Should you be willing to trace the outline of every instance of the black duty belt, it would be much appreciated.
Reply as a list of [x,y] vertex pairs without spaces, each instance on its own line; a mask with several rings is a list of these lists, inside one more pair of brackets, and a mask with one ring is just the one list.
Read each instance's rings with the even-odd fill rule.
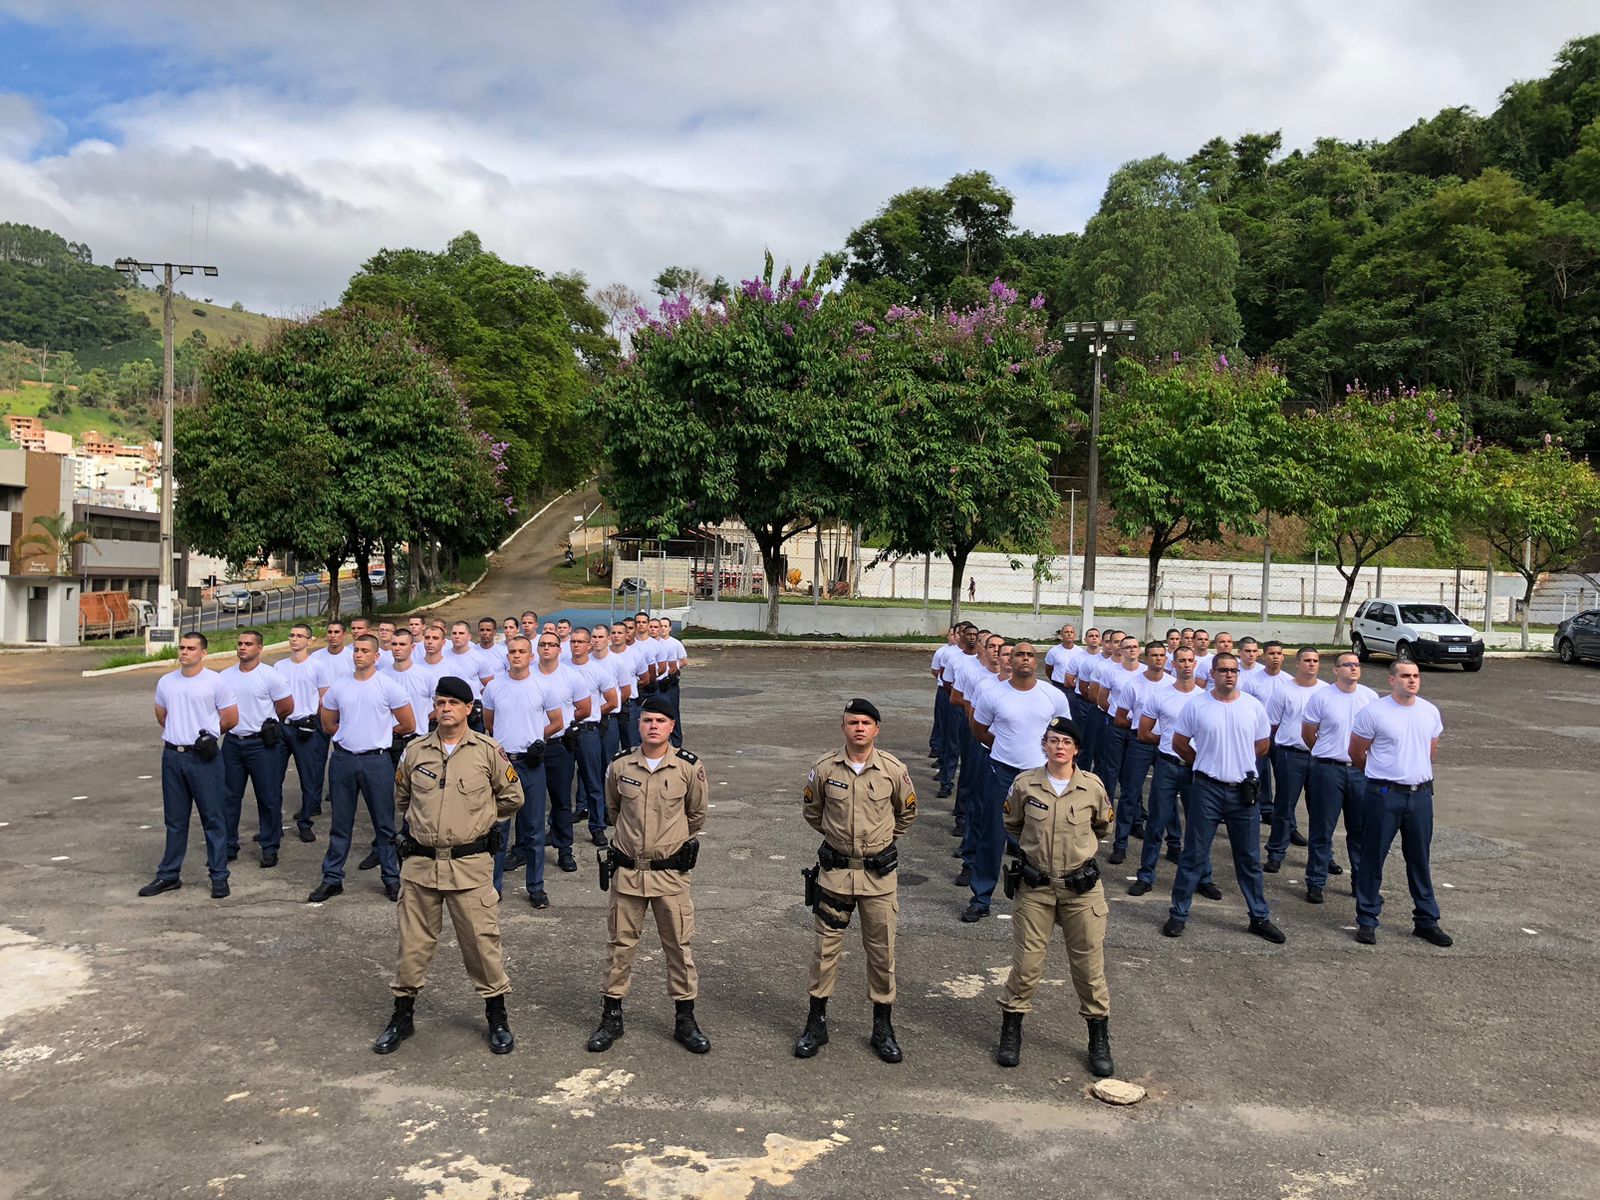
[[1181,767],[1188,767],[1178,755],[1158,750],[1157,754],[1159,758],[1173,763]]
[[1319,756],[1313,756],[1313,761],[1330,765],[1341,766],[1347,766],[1351,765],[1348,761],[1336,758]]
[[334,750],[347,755],[355,757],[359,757],[374,756],[382,754],[386,755],[390,753],[390,747],[358,751],[349,750],[342,746],[335,744],[333,748]]
[[180,745],[164,742],[163,744],[165,749],[169,749],[177,753],[194,753],[196,748],[192,745]]
[[1286,753],[1304,755],[1309,755],[1310,751],[1302,748],[1279,744],[1276,748],[1281,752]]
[[1430,780],[1417,784],[1408,784],[1395,781],[1385,780],[1368,777],[1368,782],[1379,787],[1404,793],[1412,793],[1432,790],[1434,781]]
[[1202,779],[1224,788],[1236,790],[1243,786],[1243,781],[1231,782],[1222,780],[1199,770],[1194,770],[1193,773],[1197,778]]
[[634,858],[620,851],[613,843],[610,849],[610,857],[614,866],[625,869],[670,870],[677,869],[677,856],[643,861]]
[[413,851],[407,856],[412,856],[444,861],[491,852],[490,835],[486,835],[474,841],[463,845],[435,847],[416,843]]

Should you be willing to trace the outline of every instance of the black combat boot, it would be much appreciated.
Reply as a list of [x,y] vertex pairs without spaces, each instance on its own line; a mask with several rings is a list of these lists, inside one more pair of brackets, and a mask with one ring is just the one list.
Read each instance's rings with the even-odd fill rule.
[[486,999],[485,1011],[489,1029],[489,1046],[494,1054],[509,1054],[516,1044],[509,1026],[504,995]]
[[694,1000],[675,1000],[676,1013],[674,1039],[691,1052],[697,1054],[705,1054],[712,1048],[709,1040],[697,1025],[694,1008]]
[[396,996],[393,1012],[385,1029],[373,1043],[373,1050],[379,1054],[390,1054],[399,1047],[400,1042],[410,1037],[414,1032],[413,1017],[415,998],[408,996]]
[[1088,1054],[1091,1073],[1099,1077],[1108,1077],[1115,1073],[1108,1033],[1108,1018],[1087,1018],[1089,1035],[1088,1042]]
[[604,995],[602,1020],[587,1042],[587,1049],[592,1052],[602,1052],[608,1050],[614,1042],[624,1036],[624,1029],[621,999]]
[[1009,1068],[1019,1066],[1022,1038],[1023,1013],[1003,1010],[1000,1040],[995,1055],[995,1060],[1000,1066]]
[[882,1061],[893,1064],[901,1062],[903,1057],[892,1023],[892,1004],[874,1003],[873,1010],[873,1030],[870,1041],[870,1045]]
[[829,1038],[826,1021],[827,998],[811,997],[808,1015],[805,1026],[794,1047],[794,1055],[799,1058],[809,1058],[815,1056],[823,1045],[828,1044]]

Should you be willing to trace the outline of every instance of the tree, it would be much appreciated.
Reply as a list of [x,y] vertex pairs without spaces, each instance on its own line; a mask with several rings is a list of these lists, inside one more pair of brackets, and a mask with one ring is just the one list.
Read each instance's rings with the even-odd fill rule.
[[65,576],[72,574],[73,549],[78,546],[98,547],[86,522],[73,520],[64,513],[53,516],[35,516],[30,524],[30,530],[17,540],[19,557],[26,558],[48,555],[55,559],[55,574]]
[[1221,227],[1217,207],[1208,200],[1194,167],[1160,156],[1126,164],[1112,176],[1097,212],[1087,223],[1077,249],[1074,288],[1079,315],[1085,319],[1132,318],[1139,322],[1141,339],[1157,353],[1190,352],[1206,346],[1233,347],[1240,341],[1242,327],[1233,293],[1240,258],[1234,238]]
[[774,286],[770,254],[762,278],[744,281],[725,306],[699,310],[687,294],[662,302],[659,314],[633,334],[633,356],[602,386],[596,401],[607,432],[601,492],[618,513],[620,525],[663,535],[736,517],[750,531],[762,554],[768,601],[767,632],[777,633],[784,544],[825,517],[847,515],[860,489],[865,463],[864,442],[852,418],[849,399],[862,364],[853,347],[853,308],[846,299],[821,292],[828,278],[786,272]]
[[1016,291],[996,279],[984,304],[958,311],[895,307],[886,312],[881,327],[863,326],[870,338],[868,409],[859,438],[877,454],[865,476],[868,527],[885,541],[879,557],[941,552],[951,563],[950,622],[959,619],[962,584],[969,555],[981,544],[1000,546],[1018,554],[1050,554],[1049,531],[1059,502],[1050,480],[1050,463],[1063,449],[1076,413],[1070,395],[1058,388],[1050,368],[1061,346],[1048,335],[1042,295],[1020,304]]
[[[307,321],[280,326],[262,347],[236,345],[207,359],[200,403],[177,412],[174,443],[178,526],[188,544],[236,564],[280,550],[325,567],[334,580],[344,559],[354,556],[360,565],[364,606],[373,600],[365,562],[384,541],[410,540],[414,552],[433,541],[462,552],[491,546],[513,509],[497,475],[501,447],[473,428],[448,371],[418,343],[411,323],[390,313],[346,306]],[[339,613],[338,588],[329,597],[330,613]]]
[[1332,555],[1345,585],[1332,637],[1342,642],[1349,602],[1361,570],[1374,556],[1406,537],[1427,537],[1442,545],[1454,544],[1456,519],[1466,508],[1472,482],[1463,449],[1466,431],[1454,404],[1435,393],[1409,390],[1393,395],[1353,389],[1340,404],[1324,410],[1310,409],[1290,421],[1284,445],[1284,466],[1291,484],[1288,508],[1305,519],[1308,547]]
[[1148,638],[1155,622],[1160,565],[1165,552],[1186,540],[1218,541],[1226,530],[1252,532],[1259,528],[1259,516],[1275,486],[1276,463],[1270,453],[1239,453],[1241,447],[1277,447],[1283,439],[1282,405],[1289,390],[1277,369],[1263,365],[1230,366],[1224,356],[1155,368],[1124,360],[1119,371],[1121,387],[1105,407],[1102,420],[1101,467],[1115,513],[1115,524],[1124,534],[1149,534],[1145,629]]
[[696,304],[721,303],[731,295],[731,287],[726,279],[719,275],[709,281],[698,268],[675,266],[669,266],[661,271],[652,282],[652,288],[656,295],[664,299],[673,299],[683,294]]
[[1548,572],[1567,569],[1600,547],[1600,533],[1594,520],[1600,507],[1600,479],[1586,462],[1573,459],[1564,448],[1552,442],[1539,449],[1518,454],[1501,447],[1474,447],[1469,457],[1475,475],[1469,525],[1484,536],[1501,562],[1524,577],[1525,587],[1521,613],[1522,649],[1529,649],[1529,608],[1538,579]]
[[615,282],[593,292],[593,303],[605,315],[607,332],[619,346],[623,344],[625,336],[637,322],[636,314],[644,299],[635,291],[624,283]]

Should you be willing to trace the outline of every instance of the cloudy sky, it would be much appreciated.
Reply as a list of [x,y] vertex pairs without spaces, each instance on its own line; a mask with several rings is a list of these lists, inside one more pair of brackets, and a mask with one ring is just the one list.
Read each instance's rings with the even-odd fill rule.
[[1018,224],[1044,232],[1080,229],[1118,163],[1163,151],[1183,157],[1210,136],[1281,129],[1290,147],[1324,136],[1384,138],[1443,107],[1466,103],[1488,112],[1509,80],[1544,75],[1563,40],[1600,30],[1600,9],[1588,2],[1452,0],[1155,0],[1131,4],[925,0],[738,0],[440,4],[431,0],[140,0],[0,0],[0,219],[42,225],[92,245],[100,262],[122,255],[212,261],[223,269],[210,294],[278,314],[332,303],[359,262],[380,246],[438,247],[468,227],[505,258],[643,288],[663,265],[682,262],[736,279],[755,273],[764,247],[797,263],[833,247],[895,191],[985,167],[1016,194]]

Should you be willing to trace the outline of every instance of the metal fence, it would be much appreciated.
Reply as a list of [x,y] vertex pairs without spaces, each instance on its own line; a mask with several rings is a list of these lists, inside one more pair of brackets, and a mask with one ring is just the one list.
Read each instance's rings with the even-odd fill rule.
[[[295,585],[260,589],[251,593],[251,601],[248,607],[227,607],[219,596],[195,606],[186,605],[178,615],[179,626],[184,632],[243,628],[268,625],[300,618],[312,618],[326,609],[330,585],[319,583],[312,585]],[[342,606],[353,604],[359,596],[359,583],[344,580],[340,585]],[[258,597],[261,607],[253,606]]]

